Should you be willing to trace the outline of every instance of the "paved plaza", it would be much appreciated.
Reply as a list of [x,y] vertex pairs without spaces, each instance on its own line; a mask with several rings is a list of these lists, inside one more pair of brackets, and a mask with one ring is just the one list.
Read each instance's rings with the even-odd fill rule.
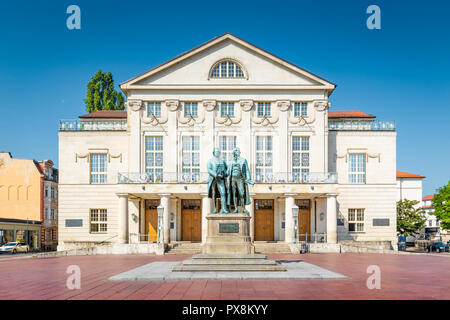
[[[150,265],[173,265],[189,257],[188,255],[116,255],[72,256],[52,258],[36,258],[10,259],[6,257],[0,260],[0,299],[173,299],[232,299],[292,299],[296,300],[315,299],[450,299],[450,255],[404,254],[313,254],[293,255],[272,254],[268,258],[287,264],[305,265],[304,273],[310,271],[315,275],[319,271],[329,274],[338,274],[347,278],[329,279],[322,277],[293,280],[272,279],[258,280],[165,280],[145,281],[141,279],[117,279],[118,275],[124,275],[143,270],[148,274]],[[367,279],[372,275],[366,271],[369,266],[379,266],[381,273],[381,289],[367,289]],[[66,283],[71,274],[66,271],[71,266],[79,266],[81,273],[81,288],[69,290]],[[116,277],[114,281],[108,279]]]

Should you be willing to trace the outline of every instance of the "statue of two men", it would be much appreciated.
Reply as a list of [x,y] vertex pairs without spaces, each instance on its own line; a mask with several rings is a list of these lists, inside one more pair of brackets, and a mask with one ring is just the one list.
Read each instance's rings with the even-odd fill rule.
[[252,181],[248,164],[245,158],[240,157],[240,148],[234,148],[233,153],[233,157],[228,164],[220,158],[220,150],[216,147],[213,151],[214,157],[208,161],[207,168],[209,174],[208,181],[208,197],[213,199],[214,207],[213,213],[217,213],[216,202],[217,197],[221,199],[221,209],[220,213],[229,213],[229,207],[234,206],[235,210],[232,213],[238,213],[238,206],[242,206],[242,212],[248,214],[248,212],[245,208],[245,205],[251,204],[248,185],[255,185]]

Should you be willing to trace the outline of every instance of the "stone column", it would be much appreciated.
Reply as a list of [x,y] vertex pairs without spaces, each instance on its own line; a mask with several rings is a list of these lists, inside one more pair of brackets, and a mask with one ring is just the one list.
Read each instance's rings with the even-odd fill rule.
[[166,244],[170,242],[170,197],[169,199],[170,194],[160,194],[161,200],[160,202],[164,209],[163,217],[164,243],[166,243]]
[[255,200],[254,199],[255,193],[250,193],[250,196],[251,204],[246,206],[246,210],[248,211],[251,218],[250,223],[250,232],[251,242],[254,242],[254,203]]
[[128,241],[128,199],[126,194],[120,194],[118,195],[119,199],[118,218],[118,242],[121,243],[127,243]]
[[[139,212],[139,199],[129,199],[128,204],[128,233],[129,237],[128,242],[131,243],[139,243],[139,235],[138,235],[140,231],[139,228],[139,217],[140,219]],[[135,217],[135,220],[133,220],[133,217]]]
[[337,209],[336,198],[337,194],[328,194],[327,197],[327,214],[326,218],[327,234],[327,243],[337,243]]
[[294,196],[297,194],[285,194],[286,197],[285,202],[285,242],[288,243],[292,243],[294,238],[293,231],[293,223],[292,210],[293,206],[295,203]]
[[205,243],[206,241],[208,226],[207,223],[207,218],[206,220],[207,215],[211,213],[211,199],[209,198],[207,193],[201,193],[202,199],[202,207],[201,205],[202,211],[202,219],[201,223],[202,227],[202,233],[201,231],[202,237],[202,243]]

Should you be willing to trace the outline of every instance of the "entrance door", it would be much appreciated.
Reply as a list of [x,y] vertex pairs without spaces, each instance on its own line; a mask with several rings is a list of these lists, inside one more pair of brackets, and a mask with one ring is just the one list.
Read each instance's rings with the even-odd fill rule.
[[157,200],[146,200],[145,203],[145,236],[139,240],[144,241],[157,241],[157,235],[158,221],[157,208],[161,201]]
[[182,218],[182,241],[201,241],[202,229],[201,212],[200,200],[182,200],[182,214],[181,212]]
[[254,241],[274,241],[274,204],[273,200],[255,200],[255,205],[254,237]]
[[310,235],[309,236],[309,241],[311,238],[310,239],[311,235],[310,227],[311,223],[310,216],[311,218],[310,209],[310,200],[306,199],[305,200],[301,199],[296,199],[295,202],[298,207],[299,207],[298,216],[298,220],[299,240],[301,241],[305,241],[306,239],[306,234]]

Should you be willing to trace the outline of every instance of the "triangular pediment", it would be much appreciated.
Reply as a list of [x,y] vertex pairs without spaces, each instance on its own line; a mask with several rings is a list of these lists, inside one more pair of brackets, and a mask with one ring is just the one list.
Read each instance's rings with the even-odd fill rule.
[[[277,86],[314,88],[333,91],[335,85],[305,70],[267,52],[237,37],[227,33],[204,44],[180,55],[120,85],[123,90],[136,89],[146,89],[164,87],[189,86],[193,87],[210,86],[240,87]],[[227,59],[234,61],[242,67],[245,76],[241,78],[223,79],[211,78],[211,69],[216,63]]]

